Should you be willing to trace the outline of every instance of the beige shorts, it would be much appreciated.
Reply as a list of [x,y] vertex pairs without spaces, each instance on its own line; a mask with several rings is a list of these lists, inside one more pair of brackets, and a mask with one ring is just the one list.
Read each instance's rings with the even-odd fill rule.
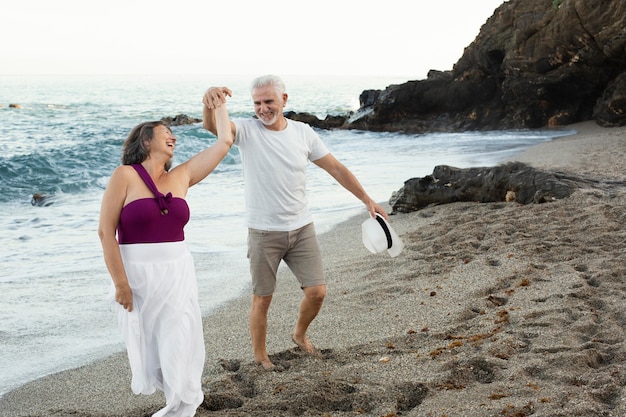
[[296,277],[302,288],[326,284],[325,280],[320,250],[313,222],[301,228],[291,231],[267,231],[248,228],[248,254],[254,294],[260,296],[272,295],[276,287],[276,275],[281,259],[285,262]]

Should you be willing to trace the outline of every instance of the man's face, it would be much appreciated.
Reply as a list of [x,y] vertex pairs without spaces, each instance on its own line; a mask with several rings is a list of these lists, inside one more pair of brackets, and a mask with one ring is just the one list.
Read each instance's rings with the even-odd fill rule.
[[280,127],[277,123],[283,118],[283,109],[287,100],[287,93],[280,95],[276,92],[273,86],[265,86],[253,89],[252,95],[255,113],[259,119],[266,127],[279,129]]

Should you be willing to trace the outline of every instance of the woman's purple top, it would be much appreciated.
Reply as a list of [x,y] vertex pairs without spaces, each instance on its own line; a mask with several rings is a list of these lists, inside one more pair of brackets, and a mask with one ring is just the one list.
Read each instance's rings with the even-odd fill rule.
[[155,195],[155,198],[144,198],[136,200],[124,206],[121,212],[117,230],[118,244],[152,243],[184,241],[184,227],[190,219],[189,207],[183,198],[172,197],[171,193],[164,195],[159,192],[147,171],[141,164],[134,164],[133,167]]

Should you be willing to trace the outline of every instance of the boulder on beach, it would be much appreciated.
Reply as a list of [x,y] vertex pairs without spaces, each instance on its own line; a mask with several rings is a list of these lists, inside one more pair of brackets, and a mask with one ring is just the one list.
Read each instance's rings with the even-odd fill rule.
[[511,162],[493,167],[478,167],[462,169],[445,165],[436,166],[432,174],[421,178],[412,178],[406,181],[400,189],[392,194],[389,202],[394,212],[407,212],[416,211],[429,206],[457,202],[516,202],[522,204],[549,202],[568,197],[582,185],[594,185],[594,181],[559,172],[553,172],[536,169],[520,162]]

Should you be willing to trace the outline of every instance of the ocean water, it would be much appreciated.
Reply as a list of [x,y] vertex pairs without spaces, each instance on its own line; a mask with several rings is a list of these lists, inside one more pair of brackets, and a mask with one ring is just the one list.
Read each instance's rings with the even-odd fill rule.
[[[125,349],[116,328],[116,318],[107,299],[110,280],[103,260],[97,230],[101,195],[114,168],[120,163],[121,146],[129,130],[139,122],[180,114],[201,118],[201,97],[208,86],[227,85],[235,93],[228,105],[233,118],[253,116],[248,86],[252,76],[197,76],[0,76],[0,226],[0,395],[47,374],[83,365]],[[377,133],[361,131],[318,131],[332,153],[354,172],[371,196],[384,202],[410,178],[428,175],[436,165],[445,164],[461,167],[494,165],[535,144],[575,132],[540,130],[425,134]],[[203,314],[209,315],[213,309],[247,293],[249,277],[245,250],[246,231],[243,225],[243,183],[239,155],[235,146],[214,173],[188,192],[191,219],[184,232],[195,259]],[[407,79],[376,77],[324,77],[284,76],[290,98],[286,110],[314,113],[322,118],[329,114],[341,114],[358,109],[358,96],[364,89],[380,89]],[[361,203],[313,164],[309,171],[309,200],[320,234],[353,215],[367,216]],[[172,128],[178,138],[175,163],[183,161],[216,140],[198,124]],[[30,204],[35,193],[46,195],[48,204],[40,206]],[[10,108],[9,103],[18,103],[21,108]]]

